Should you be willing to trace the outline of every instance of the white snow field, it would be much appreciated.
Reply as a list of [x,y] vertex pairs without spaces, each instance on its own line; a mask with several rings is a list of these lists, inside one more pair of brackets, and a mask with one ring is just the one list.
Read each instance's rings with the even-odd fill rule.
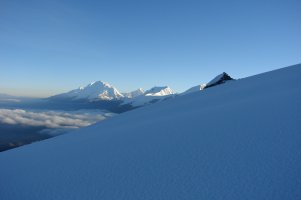
[[301,200],[301,64],[289,67],[230,82],[193,93],[164,101],[121,114],[115,117],[71,133],[47,140],[0,153],[0,199],[6,200],[27,199],[33,200],[66,199],[78,200],[89,199],[112,200],[199,200],[204,199],[251,200]]

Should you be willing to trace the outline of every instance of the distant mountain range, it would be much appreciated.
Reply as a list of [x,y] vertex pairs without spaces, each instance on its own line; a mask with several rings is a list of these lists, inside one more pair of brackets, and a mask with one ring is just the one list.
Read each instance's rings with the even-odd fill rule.
[[140,88],[136,90],[131,92],[125,93],[120,92],[117,88],[106,82],[100,81],[95,82],[91,83],[84,87],[80,87],[77,89],[72,90],[68,92],[49,97],[48,99],[52,101],[75,101],[98,102],[105,101],[107,105],[109,101],[110,102],[114,102],[114,105],[122,107],[123,106],[138,107],[153,103],[164,100],[168,98],[173,98],[178,95],[184,95],[195,92],[200,91],[206,88],[216,85],[224,83],[229,80],[233,80],[228,74],[224,72],[213,79],[207,84],[203,84],[195,86],[191,88],[180,94],[176,94],[169,86],[156,86],[150,89],[145,91],[144,89]]

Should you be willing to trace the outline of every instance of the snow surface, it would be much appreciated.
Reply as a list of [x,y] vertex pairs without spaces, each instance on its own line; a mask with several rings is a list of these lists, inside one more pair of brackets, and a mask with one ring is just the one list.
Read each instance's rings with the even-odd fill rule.
[[33,200],[64,199],[100,199],[104,200],[137,199],[141,200],[156,199],[172,200],[195,199],[246,199],[297,200],[301,199],[301,78],[301,64],[294,66],[230,82],[200,92],[192,93],[127,112],[110,119],[65,135],[0,153],[0,199],[29,199]]
[[53,97],[58,98],[66,98],[79,99],[83,99],[96,100],[94,99],[108,100],[119,99],[124,97],[116,88],[112,86],[108,83],[102,81],[99,81],[91,83],[85,87],[79,87],[79,88],[66,93],[60,94]]
[[204,89],[206,85],[207,84],[200,84],[202,85],[198,85],[191,88],[187,90],[182,93],[181,94],[181,95],[185,95],[190,93],[197,92]]

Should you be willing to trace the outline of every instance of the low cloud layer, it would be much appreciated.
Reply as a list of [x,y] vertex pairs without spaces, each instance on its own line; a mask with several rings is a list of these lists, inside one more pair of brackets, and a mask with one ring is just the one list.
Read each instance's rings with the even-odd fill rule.
[[4,124],[13,125],[19,125],[41,127],[45,127],[45,129],[41,131],[41,133],[52,134],[59,134],[68,130],[90,125],[94,123],[105,119],[114,115],[113,113],[107,113],[99,111],[91,110],[83,110],[70,112],[56,111],[29,111],[18,109],[0,109],[0,123]]

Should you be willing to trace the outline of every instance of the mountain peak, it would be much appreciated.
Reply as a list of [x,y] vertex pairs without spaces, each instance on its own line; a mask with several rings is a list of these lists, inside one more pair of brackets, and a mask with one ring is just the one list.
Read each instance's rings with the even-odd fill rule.
[[100,81],[96,81],[91,83],[84,87],[79,87],[78,89],[62,94],[54,96],[54,97],[65,98],[71,98],[76,100],[79,99],[98,100],[110,100],[119,99],[123,97],[123,95],[114,87],[108,83],[106,82]]
[[218,75],[213,79],[209,82],[208,81],[207,85],[204,87],[207,88],[221,84],[226,83],[224,82],[231,80],[235,80],[225,72],[222,73]]
[[99,86],[112,87],[108,82],[106,82],[99,80],[100,81],[96,81],[89,84],[91,86]]

